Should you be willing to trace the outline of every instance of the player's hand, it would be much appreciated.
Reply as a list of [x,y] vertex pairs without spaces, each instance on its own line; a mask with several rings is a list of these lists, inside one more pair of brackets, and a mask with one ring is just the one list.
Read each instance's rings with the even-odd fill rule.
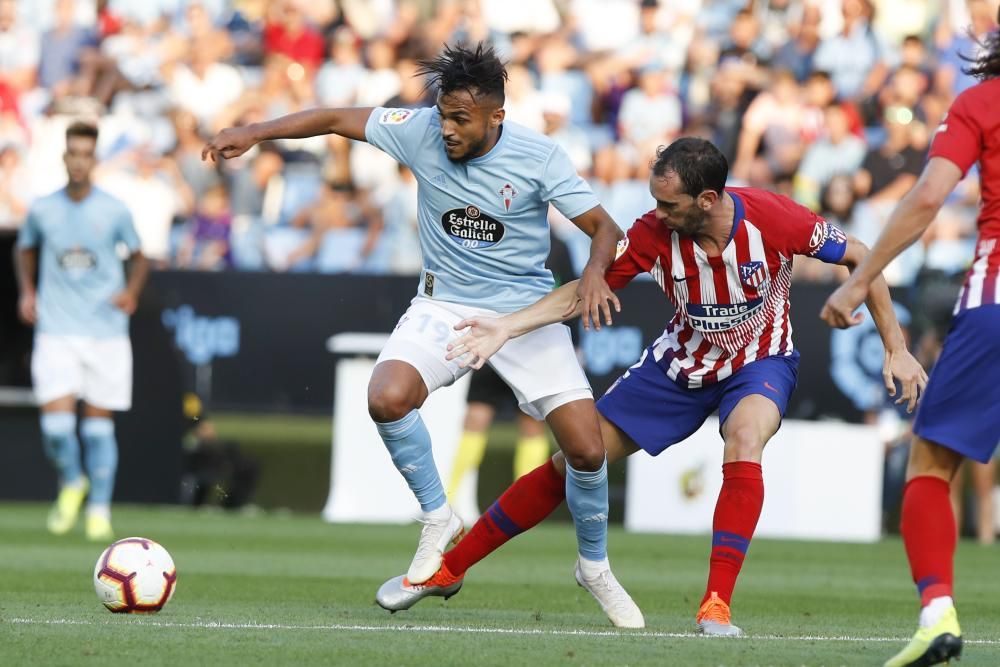
[[[620,301],[608,285],[602,272],[595,269],[585,268],[577,289],[577,299],[582,302],[582,312],[581,316],[584,328],[589,330],[592,324],[595,330],[601,330],[601,314],[607,325],[612,325],[612,307],[616,313],[621,311]],[[563,315],[568,316],[576,307],[575,302]]]
[[832,293],[824,305],[819,316],[830,326],[843,329],[860,324],[864,319],[864,314],[855,312],[866,299],[868,295],[868,287],[857,283],[850,278]]
[[135,312],[137,305],[137,301],[136,297],[126,290],[114,295],[111,300],[112,304],[127,315],[131,315]]
[[248,125],[240,127],[231,127],[222,130],[206,143],[202,150],[202,160],[210,159],[215,163],[219,158],[230,159],[240,156],[257,143],[254,133]]
[[883,367],[883,379],[889,396],[896,396],[895,380],[899,380],[902,390],[900,396],[895,402],[897,405],[905,402],[907,406],[907,412],[912,413],[919,399],[923,395],[928,379],[928,375],[921,365],[906,349],[893,352],[886,351]]
[[33,325],[37,322],[36,299],[36,295],[33,291],[29,293],[22,293],[19,299],[18,306],[18,313],[22,321],[29,325]]
[[466,330],[464,334],[447,345],[447,360],[459,359],[459,366],[463,368],[470,367],[474,369],[481,369],[487,360],[496,353],[512,335],[503,317],[477,317],[463,320],[455,325],[454,329],[458,331]]

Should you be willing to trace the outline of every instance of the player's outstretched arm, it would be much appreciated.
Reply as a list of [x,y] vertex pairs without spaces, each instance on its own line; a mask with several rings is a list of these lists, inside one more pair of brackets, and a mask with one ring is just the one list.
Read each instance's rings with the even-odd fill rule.
[[466,333],[448,345],[447,360],[459,359],[459,366],[479,369],[509,340],[547,325],[576,317],[583,311],[583,303],[577,296],[578,280],[564,284],[527,308],[501,317],[479,317],[465,319],[455,325],[455,329]]
[[19,290],[18,315],[26,324],[34,325],[37,319],[36,306],[36,289],[35,278],[37,271],[38,250],[34,247],[21,247],[15,246],[15,258],[16,274]]
[[[896,404],[906,403],[908,412],[912,412],[927,383],[927,373],[907,349],[905,337],[897,319],[887,283],[879,273],[870,284],[866,303],[882,340],[885,352],[883,368],[883,380],[889,396],[896,396],[895,380],[900,382],[902,390]],[[854,276],[859,267],[871,253],[865,244],[853,237],[848,237],[847,248],[840,263],[848,268]],[[851,315],[860,323],[862,315]]]
[[226,128],[219,132],[202,148],[202,159],[216,161],[220,158],[227,159],[238,157],[258,143],[269,140],[306,138],[320,135],[335,134],[360,141],[366,141],[365,128],[373,109],[369,107],[356,108],[312,109],[287,115],[268,121],[237,127]]
[[844,328],[858,324],[862,320],[854,312],[867,298],[875,280],[880,278],[882,270],[897,256],[918,239],[932,222],[944,201],[961,179],[962,173],[958,166],[949,160],[941,157],[933,157],[927,164],[918,182],[900,201],[890,216],[882,233],[872,249],[861,261],[848,280],[829,297],[821,312],[821,317],[831,326]]
[[572,219],[573,223],[591,237],[591,250],[588,262],[582,273],[576,292],[577,297],[582,301],[582,321],[585,329],[589,329],[592,322],[595,329],[600,330],[602,313],[607,324],[612,325],[612,307],[616,313],[621,311],[620,303],[607,283],[605,273],[615,259],[615,253],[618,242],[623,238],[624,234],[607,212],[601,206],[597,206]]

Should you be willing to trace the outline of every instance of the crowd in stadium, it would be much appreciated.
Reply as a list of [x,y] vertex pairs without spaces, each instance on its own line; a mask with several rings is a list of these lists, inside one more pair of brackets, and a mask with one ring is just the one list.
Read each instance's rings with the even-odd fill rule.
[[[733,184],[749,184],[787,193],[867,242],[873,242],[893,206],[917,179],[929,141],[954,95],[975,82],[960,69],[978,50],[977,39],[996,29],[994,0],[508,0],[0,0],[0,230],[20,227],[30,201],[63,185],[62,153],[65,128],[73,118],[100,118],[100,186],[129,204],[147,256],[159,267],[416,274],[421,264],[416,236],[416,181],[407,170],[371,146],[334,137],[266,144],[220,167],[200,160],[204,140],[225,126],[260,120],[315,106],[426,106],[435,102],[415,73],[418,60],[435,55],[442,44],[489,39],[509,62],[506,118],[546,133],[564,146],[616,221],[624,228],[653,205],[646,181],[654,148],[682,135],[710,138],[730,160]],[[978,177],[974,169],[923,240],[888,268],[889,284],[912,286],[924,270],[949,275],[963,272],[973,252]],[[582,265],[589,240],[564,220],[552,220]],[[803,261],[800,279],[831,280],[831,267]]]

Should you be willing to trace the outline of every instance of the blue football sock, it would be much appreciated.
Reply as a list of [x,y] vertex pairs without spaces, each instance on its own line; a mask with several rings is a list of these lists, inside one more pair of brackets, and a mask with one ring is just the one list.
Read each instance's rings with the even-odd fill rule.
[[56,468],[62,485],[71,485],[79,483],[82,477],[82,470],[80,460],[79,444],[76,433],[76,415],[69,412],[46,412],[41,414],[40,421],[44,449],[47,456]]
[[114,424],[111,418],[101,417],[86,417],[81,424],[81,436],[84,441],[86,465],[90,477],[91,487],[88,503],[93,506],[109,506],[112,498],[118,458],[118,450],[114,432]]
[[609,507],[608,500],[607,464],[606,459],[597,471],[589,472],[576,470],[567,464],[566,489],[566,500],[574,520],[578,543],[579,552],[582,557],[594,561],[601,561],[607,557],[607,523]]
[[377,429],[384,442],[397,469],[401,473],[420,504],[423,511],[428,512],[441,508],[446,502],[446,494],[434,462],[430,436],[417,410],[413,410],[403,418],[395,422],[376,423]]

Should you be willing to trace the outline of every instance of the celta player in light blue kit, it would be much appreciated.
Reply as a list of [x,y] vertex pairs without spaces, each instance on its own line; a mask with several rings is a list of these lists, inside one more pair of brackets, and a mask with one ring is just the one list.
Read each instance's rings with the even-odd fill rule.
[[[547,214],[550,203],[592,238],[590,258],[576,295],[583,304],[584,326],[600,326],[619,305],[604,279],[621,233],[584,180],[577,175],[566,153],[547,137],[505,120],[504,99],[505,68],[491,48],[480,46],[446,48],[438,58],[423,62],[420,74],[437,87],[436,107],[419,109],[361,108],[309,110],[261,123],[223,130],[204,147],[203,157],[233,158],[264,140],[299,138],[332,133],[373,144],[410,168],[418,180],[419,236],[424,260],[418,291],[380,355],[368,388],[368,408],[394,463],[421,505],[424,525],[416,553],[402,584],[419,587],[439,570],[444,549],[461,535],[463,521],[451,510],[433,460],[430,438],[417,410],[432,391],[451,384],[468,370],[445,358],[455,324],[473,315],[513,312],[533,303],[554,288],[551,274],[544,266],[550,247]],[[556,323],[510,343],[489,362],[515,393],[524,412],[547,421],[568,461],[566,496],[575,523],[579,549],[575,578],[596,598],[615,625],[642,628],[642,614],[611,572],[607,557],[607,479],[605,454],[591,390],[576,358],[567,327]]]
[[[113,537],[110,509],[118,456],[112,412],[130,410],[132,391],[132,353],[128,332],[129,320],[149,272],[129,211],[122,202],[91,185],[98,133],[97,127],[78,121],[67,128],[64,160],[69,178],[66,187],[33,202],[17,241],[17,273],[20,289],[19,312],[24,321],[35,326],[32,373],[35,395],[41,406],[41,429],[45,451],[60,477],[60,493],[47,521],[48,529],[57,535],[69,532],[75,525],[85,497],[88,501],[85,531],[89,540],[108,541]],[[84,446],[85,476],[77,436],[77,400],[83,401],[79,431]],[[127,252],[130,268],[127,281],[120,250]]]

